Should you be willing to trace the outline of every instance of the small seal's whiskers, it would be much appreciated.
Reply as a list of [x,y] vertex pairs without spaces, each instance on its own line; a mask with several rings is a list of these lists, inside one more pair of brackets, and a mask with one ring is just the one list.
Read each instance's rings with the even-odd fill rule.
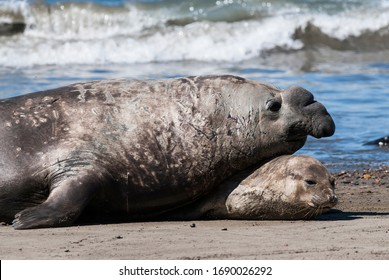
[[[302,208],[298,210],[293,213],[293,216],[295,216],[310,209],[311,207],[306,205],[305,204],[303,208],[302,206]],[[304,214],[303,218],[307,217],[305,216],[311,211],[308,211],[308,212]]]

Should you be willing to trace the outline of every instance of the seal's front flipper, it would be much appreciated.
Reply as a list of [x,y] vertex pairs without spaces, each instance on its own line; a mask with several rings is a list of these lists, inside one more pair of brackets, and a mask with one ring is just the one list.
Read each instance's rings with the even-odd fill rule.
[[65,226],[70,224],[77,218],[81,211],[75,211],[72,213],[64,213],[57,207],[51,207],[51,205],[47,203],[44,203],[39,206],[28,208],[16,214],[14,219],[11,225],[16,229],[28,229],[61,226]]
[[39,205],[34,207],[28,208],[16,214],[12,225],[16,229],[26,229],[50,227],[67,226],[73,223],[81,213],[99,187],[102,183],[98,175],[87,172],[80,172],[77,176],[69,177],[63,177],[57,180],[56,181],[51,188],[51,191],[46,201]]

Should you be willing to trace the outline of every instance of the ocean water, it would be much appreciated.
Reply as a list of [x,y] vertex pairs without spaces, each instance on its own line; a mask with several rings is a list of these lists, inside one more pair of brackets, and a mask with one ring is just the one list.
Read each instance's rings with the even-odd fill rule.
[[321,139],[309,138],[305,146],[297,153],[315,156],[334,171],[389,165],[389,147],[363,146],[368,141],[389,134],[389,0],[328,0],[276,0],[272,1],[242,0],[221,0],[217,1],[195,0],[188,1],[168,0],[122,0],[44,1],[0,0],[0,99],[89,80],[117,78],[133,78],[150,79],[207,74],[234,74],[284,88],[293,85],[300,85],[313,92],[317,100],[325,104],[335,121],[337,130],[333,137]]

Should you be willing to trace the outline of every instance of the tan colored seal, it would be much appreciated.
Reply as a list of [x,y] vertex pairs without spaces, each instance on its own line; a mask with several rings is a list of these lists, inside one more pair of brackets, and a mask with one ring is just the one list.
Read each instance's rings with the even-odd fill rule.
[[309,156],[297,155],[286,155],[273,159],[251,173],[241,174],[224,183],[213,193],[204,198],[192,206],[187,206],[185,211],[177,210],[176,219],[195,219],[199,218],[224,219],[310,219],[325,212],[337,204],[337,198],[335,194],[335,181],[327,169],[317,160]]

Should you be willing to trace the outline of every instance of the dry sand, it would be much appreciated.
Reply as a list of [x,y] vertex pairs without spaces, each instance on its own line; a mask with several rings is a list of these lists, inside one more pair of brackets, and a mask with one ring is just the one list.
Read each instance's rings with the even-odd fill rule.
[[17,231],[6,225],[0,226],[0,259],[385,259],[389,259],[389,169],[384,167],[378,170],[359,171],[334,174],[337,178],[337,194],[340,202],[331,212],[320,216],[316,220],[300,221],[240,221],[224,220],[214,221],[152,222],[73,226],[74,227]]

